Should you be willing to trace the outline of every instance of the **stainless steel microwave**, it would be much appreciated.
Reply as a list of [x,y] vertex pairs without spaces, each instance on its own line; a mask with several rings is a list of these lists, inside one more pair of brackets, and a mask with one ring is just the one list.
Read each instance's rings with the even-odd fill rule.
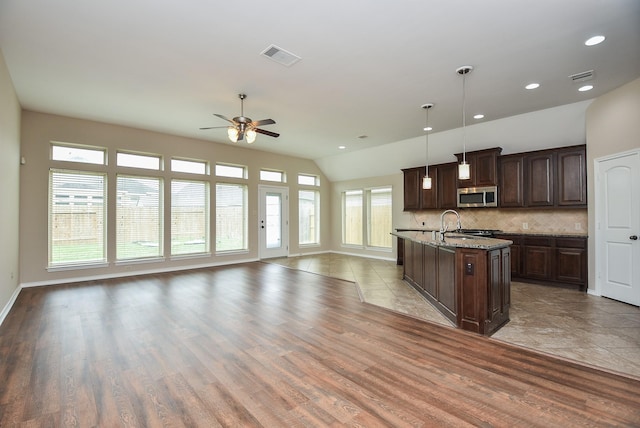
[[488,187],[460,188],[457,191],[457,207],[497,207],[498,199],[497,186],[490,186]]

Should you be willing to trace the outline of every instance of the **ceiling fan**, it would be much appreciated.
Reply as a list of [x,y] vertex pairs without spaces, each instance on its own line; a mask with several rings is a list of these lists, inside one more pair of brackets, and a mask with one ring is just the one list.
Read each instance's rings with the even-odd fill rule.
[[230,119],[220,114],[213,114],[216,116],[231,123],[233,126],[227,126],[205,127],[199,129],[204,130],[222,128],[228,128],[228,137],[233,143],[243,140],[245,136],[248,143],[250,144],[254,142],[258,133],[277,138],[280,134],[258,128],[258,126],[268,125],[277,123],[271,119],[265,119],[257,121],[253,121],[249,118],[244,116],[243,109],[243,102],[247,95],[240,93],[239,97],[241,101],[241,115]]

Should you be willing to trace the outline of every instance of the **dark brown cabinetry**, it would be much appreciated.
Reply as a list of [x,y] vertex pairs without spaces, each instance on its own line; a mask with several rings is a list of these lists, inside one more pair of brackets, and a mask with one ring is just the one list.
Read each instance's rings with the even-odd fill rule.
[[554,284],[571,287],[576,287],[584,291],[587,287],[587,237],[565,237],[514,235],[497,235],[498,238],[514,241],[511,247],[511,274],[513,279],[528,282]]
[[438,204],[437,208],[446,209],[453,209],[457,207],[457,163],[449,163],[447,164],[442,164],[437,166],[438,181],[437,182],[437,196]]
[[422,180],[426,172],[424,167],[419,167],[403,169],[404,185],[404,211],[410,211],[428,209],[440,209],[455,208],[457,205],[456,201],[457,193],[457,165],[453,163],[429,166],[429,175],[432,180],[432,189],[422,189]]
[[526,185],[525,194],[526,206],[531,207],[552,207],[554,204],[554,182],[555,154],[547,152],[525,156],[525,181]]
[[556,192],[558,206],[587,206],[586,195],[587,195],[586,174],[586,151],[584,146],[579,146],[560,150],[557,153],[557,181],[556,179],[557,187]]
[[[492,148],[478,151],[468,152],[465,154],[466,160],[470,167],[470,179],[466,180],[458,180],[457,187],[473,187],[496,186],[498,183],[498,175],[497,164],[498,158],[502,150],[501,148]],[[459,164],[463,159],[463,154],[456,154]]]
[[451,248],[426,244],[408,239],[404,239],[404,278],[431,302],[437,310],[462,329],[486,335],[490,335],[509,320],[511,272],[510,247],[505,247],[489,251],[480,249],[464,248]]
[[499,195],[500,207],[525,207],[524,192],[524,156],[520,154],[515,155],[501,156],[499,160]]
[[[404,189],[403,187],[404,199],[404,210],[407,211],[421,209],[421,193],[420,195],[422,177],[424,174],[425,167],[418,167],[416,168],[403,169]],[[421,169],[423,173],[419,173]]]
[[532,152],[501,156],[498,161],[499,191],[500,207],[562,208],[573,207],[586,207],[586,149],[584,145],[565,148]]

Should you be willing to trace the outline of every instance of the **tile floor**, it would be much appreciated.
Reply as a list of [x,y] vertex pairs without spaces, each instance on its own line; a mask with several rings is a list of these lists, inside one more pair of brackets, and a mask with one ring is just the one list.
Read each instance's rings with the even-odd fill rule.
[[[554,287],[512,282],[512,304],[510,310],[510,322],[493,335],[492,339],[506,342],[578,361],[640,378],[640,308],[573,290]],[[297,269],[355,282],[364,301],[402,313],[440,324],[452,326],[450,322],[432,307],[424,297],[402,280],[402,266],[396,266],[395,262],[331,253],[317,255],[272,259],[266,261]]]

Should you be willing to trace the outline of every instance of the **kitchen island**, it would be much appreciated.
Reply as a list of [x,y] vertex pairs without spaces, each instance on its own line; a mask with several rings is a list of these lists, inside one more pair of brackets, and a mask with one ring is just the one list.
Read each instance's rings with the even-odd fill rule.
[[404,279],[423,295],[445,316],[458,328],[484,335],[491,335],[509,320],[511,274],[510,247],[512,241],[451,233],[447,233],[442,240],[439,233],[408,231],[391,232],[403,242],[404,256]]

